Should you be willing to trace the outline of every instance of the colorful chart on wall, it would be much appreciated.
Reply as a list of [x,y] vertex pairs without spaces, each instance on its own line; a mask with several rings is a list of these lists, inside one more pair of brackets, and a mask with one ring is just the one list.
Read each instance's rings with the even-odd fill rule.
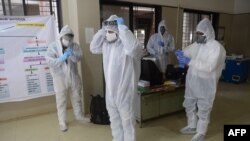
[[52,77],[50,73],[49,68],[46,63],[45,56],[47,50],[48,44],[56,40],[58,36],[58,32],[55,23],[55,18],[52,16],[25,16],[21,17],[5,16],[1,16],[0,19],[0,103],[7,102],[28,100],[29,99],[46,96],[54,94],[53,81]]

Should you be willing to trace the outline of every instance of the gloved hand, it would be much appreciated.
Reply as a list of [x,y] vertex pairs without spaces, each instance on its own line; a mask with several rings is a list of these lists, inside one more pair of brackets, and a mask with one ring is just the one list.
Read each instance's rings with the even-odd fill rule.
[[59,58],[60,61],[63,62],[68,59],[69,55],[66,51],[65,51],[63,55],[60,57]]
[[160,41],[158,41],[158,45],[164,47],[164,42]]
[[65,51],[66,54],[67,52],[68,56],[72,56],[73,54],[73,49],[71,48],[67,48]]
[[178,59],[180,64],[182,64],[186,65],[190,62],[190,58],[184,56],[182,57],[181,57]]
[[121,17],[120,17],[116,18],[116,19],[118,26],[120,25],[124,25],[124,19]]
[[190,58],[184,56],[183,50],[182,52],[179,48],[175,53],[175,54],[177,57],[177,59],[179,63],[179,67],[183,68],[190,62]]
[[181,68],[185,68],[186,65],[187,67],[187,65],[190,61],[190,59],[184,56],[178,59],[179,63],[179,67]]
[[179,48],[177,51],[176,49],[175,56],[176,54],[177,58],[183,56],[184,56],[183,50],[182,52]]

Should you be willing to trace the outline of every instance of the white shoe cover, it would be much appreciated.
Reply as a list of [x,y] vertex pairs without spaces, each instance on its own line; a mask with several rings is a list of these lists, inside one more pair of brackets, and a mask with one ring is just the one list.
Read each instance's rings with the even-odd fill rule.
[[65,124],[67,123],[62,123],[64,124],[59,124],[60,130],[64,132],[66,132],[68,129],[67,125]]
[[205,136],[201,134],[197,133],[198,134],[195,134],[191,140],[192,141],[204,141],[205,139],[204,138]]
[[196,132],[196,128],[191,128],[187,126],[183,128],[179,131],[183,134],[195,134]]

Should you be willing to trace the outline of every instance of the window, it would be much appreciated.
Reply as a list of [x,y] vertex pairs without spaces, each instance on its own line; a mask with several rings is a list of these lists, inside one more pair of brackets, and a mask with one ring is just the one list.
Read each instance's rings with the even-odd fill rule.
[[155,26],[158,24],[161,16],[160,7],[155,6],[143,5],[136,5],[132,3],[115,2],[109,3],[111,2],[105,2],[101,1],[101,21],[105,20],[106,19],[111,15],[115,14],[115,15],[123,17],[126,25],[130,28],[130,30],[134,32],[134,34],[136,37],[142,44],[145,47],[151,35],[154,34],[157,29]]
[[54,15],[56,19],[57,27],[61,27],[61,17],[59,13],[60,7],[60,0],[1,0],[0,2],[1,6],[0,11],[0,15],[23,16],[26,15],[32,16],[30,15]]
[[204,18],[209,18],[212,23],[214,27],[215,32],[218,30],[215,28],[217,24],[218,14],[214,13],[210,13],[201,11],[185,10],[184,9],[183,18],[183,27],[182,44],[182,48],[186,47],[194,42],[196,34],[195,33],[197,24],[200,23],[198,22]]
[[142,45],[146,46],[146,44],[148,41],[150,36],[155,33],[155,8],[149,7],[134,6],[133,9],[133,30],[136,37],[141,43]]
[[101,21],[103,21],[109,18],[110,16],[111,15],[115,15],[113,14],[123,17],[124,21],[125,21],[125,25],[129,26],[129,8],[128,6],[124,6],[110,5],[104,5],[103,4],[102,9]]

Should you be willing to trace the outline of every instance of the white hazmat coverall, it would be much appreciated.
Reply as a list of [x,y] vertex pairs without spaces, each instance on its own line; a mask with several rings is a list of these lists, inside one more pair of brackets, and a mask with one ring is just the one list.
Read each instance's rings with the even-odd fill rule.
[[[174,39],[172,35],[167,32],[167,28],[165,24],[165,22],[164,20],[160,22],[158,26],[158,33],[153,34],[150,38],[147,44],[147,48],[148,52],[156,58],[156,64],[159,69],[162,73],[165,73],[168,63],[169,63],[168,59],[169,52],[173,51],[175,48]],[[162,35],[160,31],[160,29],[162,26],[165,27],[166,30],[164,34]],[[159,43],[161,42],[163,42],[161,46]]]
[[78,72],[77,66],[77,62],[79,62],[82,58],[82,53],[81,49],[77,43],[73,42],[72,42],[68,48],[72,48],[73,54],[66,60],[68,61],[60,61],[58,58],[63,55],[63,49],[61,41],[61,39],[64,35],[69,34],[74,35],[73,31],[68,27],[70,26],[64,26],[61,31],[58,40],[52,43],[48,46],[48,48],[46,56],[46,60],[50,69],[53,79],[54,88],[56,95],[56,102],[58,115],[59,125],[66,126],[66,114],[67,96],[68,92],[70,95],[71,101],[74,112],[74,114],[77,120],[83,120],[82,106],[81,99],[81,95],[82,85],[80,76]]
[[[140,72],[140,60],[142,56],[143,49],[139,42],[135,37],[131,31],[124,25],[119,25],[119,30],[111,26],[107,26],[97,32],[94,36],[92,41],[90,45],[90,49],[92,53],[97,54],[103,54],[103,64],[106,86],[106,104],[108,112],[110,116],[111,126],[112,131],[113,141],[135,141],[135,129],[134,104],[134,97],[137,92],[137,86],[139,78]],[[106,30],[112,30],[117,33],[118,37],[116,41],[112,42],[108,42],[105,36],[107,32]],[[118,16],[113,15],[106,21],[114,21]]]
[[213,104],[217,87],[217,84],[223,68],[224,68],[224,64],[226,55],[226,52],[224,48],[220,43],[215,40],[215,35],[214,30],[210,21],[205,18],[197,24],[196,32],[204,33],[206,37],[206,43],[198,43],[196,42],[192,44],[184,49],[184,55],[192,60],[189,63],[189,68],[187,73],[186,80],[185,99],[183,105],[186,111],[188,122],[188,128],[196,128],[196,132],[199,134],[204,135],[206,134],[209,122],[210,114]]

